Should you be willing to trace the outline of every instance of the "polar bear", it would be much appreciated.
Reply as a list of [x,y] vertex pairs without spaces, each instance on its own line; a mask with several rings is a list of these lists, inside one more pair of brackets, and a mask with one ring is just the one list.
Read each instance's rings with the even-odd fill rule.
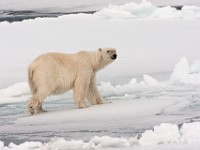
[[47,96],[58,94],[61,94],[68,91],[68,90],[73,89],[74,93],[74,99],[79,108],[83,108],[87,107],[85,103],[86,97],[91,105],[102,104],[106,102],[101,96],[97,88],[96,79],[96,72],[102,69],[106,66],[111,63],[117,58],[116,49],[114,48],[100,48],[95,51],[81,51],[77,53],[73,54],[55,53],[50,53],[44,54],[35,59],[28,67],[28,80],[32,95],[31,99],[28,105],[29,110],[32,115],[43,111],[42,108],[42,104]]

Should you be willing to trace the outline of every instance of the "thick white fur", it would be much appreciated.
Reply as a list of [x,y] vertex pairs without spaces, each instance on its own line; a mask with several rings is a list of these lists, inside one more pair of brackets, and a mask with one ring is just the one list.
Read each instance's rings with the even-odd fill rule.
[[[33,95],[29,104],[29,111],[33,114],[37,113],[42,111],[42,104],[47,96],[55,94],[60,94],[65,92],[73,88],[74,94],[74,99],[79,108],[86,108],[85,99],[86,97],[92,105],[105,103],[98,91],[96,83],[96,72],[103,68],[112,62],[111,55],[117,52],[112,48],[104,48],[97,51],[90,52],[88,51],[82,51],[74,54],[54,53],[48,53],[40,56],[33,61],[30,65],[28,69],[28,77],[29,85]],[[108,53],[108,50],[112,51],[112,53]]]

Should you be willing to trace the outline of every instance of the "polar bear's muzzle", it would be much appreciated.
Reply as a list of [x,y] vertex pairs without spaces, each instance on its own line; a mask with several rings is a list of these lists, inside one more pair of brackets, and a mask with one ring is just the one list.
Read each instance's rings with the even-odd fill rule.
[[113,54],[111,57],[112,61],[113,60],[117,59],[117,54]]

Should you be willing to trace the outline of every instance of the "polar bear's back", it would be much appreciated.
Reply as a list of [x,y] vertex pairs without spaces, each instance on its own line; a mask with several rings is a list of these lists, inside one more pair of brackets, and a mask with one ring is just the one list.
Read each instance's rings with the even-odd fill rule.
[[49,95],[49,93],[58,94],[62,93],[66,91],[71,88],[76,75],[76,64],[72,58],[74,57],[72,55],[68,55],[61,53],[48,53],[40,56],[33,61],[30,65],[28,69],[29,83],[31,89],[33,93],[37,92],[37,88],[41,88],[40,91],[48,91],[47,95]]

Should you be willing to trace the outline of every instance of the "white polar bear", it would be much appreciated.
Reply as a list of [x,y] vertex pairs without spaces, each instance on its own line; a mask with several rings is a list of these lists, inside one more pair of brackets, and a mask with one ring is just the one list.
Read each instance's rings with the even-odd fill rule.
[[86,97],[92,105],[105,103],[98,91],[96,81],[96,72],[103,68],[112,62],[117,58],[116,49],[112,48],[99,48],[98,51],[92,51],[94,52],[86,51],[82,51],[74,54],[54,53],[50,53],[44,54],[35,59],[30,65],[28,69],[28,79],[30,88],[32,92],[32,97],[29,103],[28,107],[31,114],[35,114],[42,111],[42,104],[47,96],[56,94],[60,94],[65,92],[73,88],[74,94],[74,99],[79,108],[86,108],[85,99]]

